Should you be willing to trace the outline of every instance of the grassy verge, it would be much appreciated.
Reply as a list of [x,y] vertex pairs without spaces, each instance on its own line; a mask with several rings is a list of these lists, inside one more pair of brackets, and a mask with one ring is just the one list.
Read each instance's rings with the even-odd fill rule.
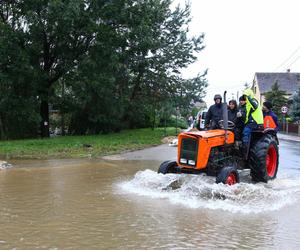
[[73,158],[96,157],[145,148],[147,147],[161,144],[161,139],[166,136],[175,135],[175,128],[168,128],[165,135],[165,130],[162,128],[156,128],[155,130],[147,129],[142,129],[128,130],[117,133],[102,135],[76,136],[72,136],[58,137],[46,139],[14,140],[10,141],[0,141],[0,154],[1,158],[45,159],[50,158]]

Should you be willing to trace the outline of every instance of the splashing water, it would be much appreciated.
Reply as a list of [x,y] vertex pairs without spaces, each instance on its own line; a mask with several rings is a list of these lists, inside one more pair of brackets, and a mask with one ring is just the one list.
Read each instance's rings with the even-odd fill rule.
[[192,208],[220,209],[231,212],[250,213],[261,213],[271,211],[275,211],[293,203],[300,199],[300,177],[294,178],[289,177],[282,179],[276,179],[267,183],[259,183],[255,184],[247,183],[241,183],[231,186],[215,183],[215,178],[203,175],[169,174],[165,175],[157,173],[151,170],[146,170],[137,172],[132,180],[126,181],[118,184],[121,189],[128,192],[157,199],[165,199],[174,204],[180,204]]
[[3,169],[11,168],[12,166],[12,165],[4,161],[0,161],[0,170]]

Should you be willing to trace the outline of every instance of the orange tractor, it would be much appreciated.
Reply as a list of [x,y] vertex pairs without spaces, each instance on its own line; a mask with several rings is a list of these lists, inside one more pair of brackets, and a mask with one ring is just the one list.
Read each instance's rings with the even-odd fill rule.
[[242,151],[241,143],[235,142],[235,136],[233,131],[234,125],[230,120],[228,122],[226,98],[226,92],[224,93],[223,114],[223,120],[219,123],[222,129],[203,131],[184,132],[179,134],[178,139],[178,148],[177,161],[166,161],[161,164],[159,168],[158,173],[166,174],[171,173],[189,173],[193,174],[204,173],[210,176],[216,176],[216,182],[231,185],[239,182],[239,175],[238,170],[249,169],[251,177],[254,182],[265,182],[276,177],[279,159],[278,148],[279,145],[275,129],[263,129],[252,132],[246,152]]

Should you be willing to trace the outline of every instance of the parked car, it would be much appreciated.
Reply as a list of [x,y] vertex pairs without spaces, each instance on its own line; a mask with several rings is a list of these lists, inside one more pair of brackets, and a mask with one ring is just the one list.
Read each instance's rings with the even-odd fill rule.
[[201,110],[203,111],[199,111],[197,115],[196,122],[196,128],[199,130],[204,130],[205,124],[205,120],[207,112],[207,110]]

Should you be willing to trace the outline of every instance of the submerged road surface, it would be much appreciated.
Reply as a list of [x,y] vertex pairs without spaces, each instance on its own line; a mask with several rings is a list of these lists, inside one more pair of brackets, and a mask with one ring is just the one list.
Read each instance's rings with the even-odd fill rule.
[[[159,164],[164,160],[176,158],[176,149],[164,145],[157,147],[98,160],[55,160],[33,161],[12,161],[14,167],[0,170],[0,249],[216,249],[300,249],[300,232],[300,143],[280,141],[280,165],[277,179],[266,184],[250,184],[246,175],[243,182],[230,187],[220,184],[215,184],[214,178],[190,175],[162,175],[156,173]],[[170,183],[177,184],[170,188]]]

